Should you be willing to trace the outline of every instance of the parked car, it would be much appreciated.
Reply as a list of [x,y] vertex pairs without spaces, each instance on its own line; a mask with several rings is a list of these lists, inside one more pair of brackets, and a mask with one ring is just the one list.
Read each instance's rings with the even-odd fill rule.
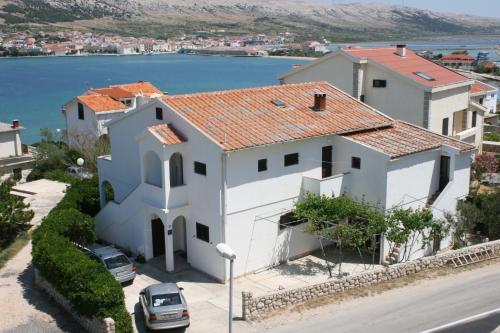
[[136,275],[136,268],[135,264],[131,262],[127,256],[117,249],[111,246],[97,247],[99,246],[92,246],[86,254],[93,259],[102,263],[118,282],[123,283],[133,281]]
[[72,166],[67,168],[66,168],[65,172],[77,177],[81,179],[88,179],[92,178],[92,174],[86,171],[79,167]]
[[154,330],[158,330],[188,327],[190,324],[190,320],[187,303],[182,293],[183,288],[179,288],[175,283],[162,283],[149,286],[140,292],[139,302],[143,311],[145,324],[148,329]]

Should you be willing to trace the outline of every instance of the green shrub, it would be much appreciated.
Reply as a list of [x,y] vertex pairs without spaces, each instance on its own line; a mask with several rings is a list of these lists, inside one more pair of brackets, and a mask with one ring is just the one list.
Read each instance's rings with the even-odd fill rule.
[[46,171],[46,172],[42,174],[43,178],[47,179],[66,183],[70,184],[74,184],[78,182],[79,180],[80,179],[68,173],[63,170],[55,169],[57,170]]
[[63,295],[69,300],[77,313],[84,316],[102,318],[110,317],[115,320],[116,331],[122,333],[133,333],[131,318],[125,307],[124,294],[121,286],[106,269],[103,265],[91,259],[73,245],[71,241],[83,244],[95,241],[94,221],[87,213],[94,215],[98,210],[98,183],[96,179],[76,181],[68,190],[64,198],[48,215],[33,233],[33,263],[43,277],[48,281]]
[[489,141],[500,142],[500,134],[498,133],[485,133],[483,137],[484,141]]

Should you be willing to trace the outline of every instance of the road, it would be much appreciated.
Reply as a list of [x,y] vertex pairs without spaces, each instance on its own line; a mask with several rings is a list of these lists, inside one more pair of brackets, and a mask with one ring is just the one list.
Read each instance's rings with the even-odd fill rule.
[[[257,324],[253,329],[260,332],[264,330],[275,333],[304,332],[369,332],[373,333],[400,332],[419,332],[431,329],[481,313],[500,308],[500,262],[491,265],[459,273],[433,279],[418,281],[409,286],[390,290],[377,295],[348,300],[301,312],[289,312]],[[461,329],[451,330],[445,330],[451,333],[466,332],[467,326],[475,329],[467,331],[476,333],[491,332],[490,327],[500,324],[500,316],[489,316],[486,320],[476,326],[461,325]]]

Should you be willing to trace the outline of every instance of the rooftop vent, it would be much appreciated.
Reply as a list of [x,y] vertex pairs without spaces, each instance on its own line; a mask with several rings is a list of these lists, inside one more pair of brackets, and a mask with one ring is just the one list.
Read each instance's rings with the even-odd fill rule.
[[10,126],[14,129],[19,128],[19,120],[16,119],[12,121],[12,126]]
[[401,56],[402,57],[406,57],[406,53],[407,49],[406,50],[406,45],[402,44],[398,44],[396,47],[396,51],[397,55]]
[[284,102],[278,99],[274,99],[271,101],[275,106],[283,108],[286,106]]
[[434,81],[436,80],[432,77],[422,72],[418,71],[416,72],[414,72],[414,74],[428,81]]
[[314,106],[313,110],[316,111],[325,111],[326,109],[326,94],[324,93],[316,93],[314,96]]

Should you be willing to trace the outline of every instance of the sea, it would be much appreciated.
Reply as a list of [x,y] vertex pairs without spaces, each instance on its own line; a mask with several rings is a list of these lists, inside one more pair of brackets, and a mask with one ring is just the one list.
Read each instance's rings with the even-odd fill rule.
[[[174,94],[242,88],[278,84],[277,76],[291,69],[294,64],[304,64],[310,60],[283,58],[272,58],[214,57],[174,54],[147,56],[89,56],[18,58],[0,58],[0,121],[9,123],[14,119],[19,119],[24,129],[22,133],[22,141],[29,144],[40,140],[40,128],[48,128],[54,131],[65,128],[64,120],[61,110],[62,105],[91,87],[98,87],[142,80],[151,82],[161,90],[170,94]],[[500,36],[483,39],[441,41],[406,42],[414,50],[429,50],[439,53],[448,53],[454,50],[471,49],[471,54],[475,54],[483,47],[489,52],[493,60],[500,61],[494,49],[500,44]],[[361,43],[365,46],[375,46],[395,44],[395,42]]]

